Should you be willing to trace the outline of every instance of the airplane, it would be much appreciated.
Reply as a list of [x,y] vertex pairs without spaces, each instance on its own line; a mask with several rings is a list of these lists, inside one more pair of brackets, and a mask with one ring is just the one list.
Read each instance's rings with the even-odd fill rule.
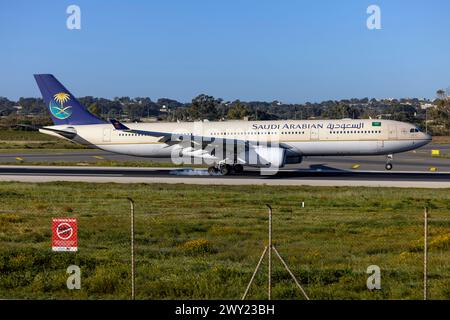
[[40,128],[41,133],[63,138],[82,145],[115,153],[140,157],[171,158],[173,162],[188,158],[211,164],[207,171],[212,175],[218,174],[225,175],[242,173],[245,167],[267,168],[276,170],[288,164],[300,164],[306,156],[359,156],[386,155],[385,170],[392,170],[393,154],[420,148],[431,141],[431,135],[422,132],[414,125],[398,121],[373,119],[245,121],[216,121],[136,123],[125,123],[112,119],[108,122],[92,114],[51,74],[36,74],[34,76],[54,125]]

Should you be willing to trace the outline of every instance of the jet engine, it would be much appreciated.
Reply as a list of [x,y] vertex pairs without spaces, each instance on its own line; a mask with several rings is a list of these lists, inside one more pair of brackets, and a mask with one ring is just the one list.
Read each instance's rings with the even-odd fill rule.
[[258,146],[252,146],[239,154],[238,157],[239,162],[246,165],[260,167],[267,167],[280,168],[284,166],[286,162],[286,149],[278,147]]

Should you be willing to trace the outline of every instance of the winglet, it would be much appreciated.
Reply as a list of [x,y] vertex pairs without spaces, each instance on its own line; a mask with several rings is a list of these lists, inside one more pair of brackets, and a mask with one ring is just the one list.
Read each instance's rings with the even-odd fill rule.
[[120,122],[118,120],[114,119],[110,119],[110,121],[116,130],[130,130],[130,129]]

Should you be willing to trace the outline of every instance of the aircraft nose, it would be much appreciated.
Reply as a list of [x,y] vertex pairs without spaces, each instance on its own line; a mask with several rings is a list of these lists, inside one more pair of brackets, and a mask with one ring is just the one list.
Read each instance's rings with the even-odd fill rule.
[[419,141],[420,146],[422,146],[426,145],[431,142],[432,138],[432,136],[431,135],[427,133],[423,133],[423,135],[420,142]]

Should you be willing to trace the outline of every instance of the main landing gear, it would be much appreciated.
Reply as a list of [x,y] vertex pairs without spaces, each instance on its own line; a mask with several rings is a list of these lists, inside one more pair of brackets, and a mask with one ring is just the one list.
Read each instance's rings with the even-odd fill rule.
[[388,154],[386,158],[386,162],[385,169],[389,171],[390,170],[394,167],[393,166],[391,162],[393,161],[393,156],[392,154]]
[[224,163],[222,164],[219,163],[217,166],[212,166],[208,168],[208,173],[211,175],[215,175],[220,174],[224,176],[234,173],[235,174],[239,174],[243,172],[244,171],[244,167],[240,164],[229,165]]

